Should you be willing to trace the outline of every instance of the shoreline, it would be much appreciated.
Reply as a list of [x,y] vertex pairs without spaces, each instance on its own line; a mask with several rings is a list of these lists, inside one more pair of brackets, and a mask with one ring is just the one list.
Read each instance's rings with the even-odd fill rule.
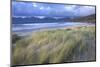
[[[63,29],[67,29],[75,27],[76,28],[81,27],[85,27],[94,26],[96,25],[78,25],[76,26],[71,26],[65,27],[67,26],[56,27],[52,27],[44,28],[34,29],[36,30],[32,29],[28,30],[29,31],[20,31],[14,32],[15,33],[19,36],[26,36],[33,33],[45,31],[52,30],[54,30],[61,29],[59,30]],[[13,34],[13,30],[12,32]]]

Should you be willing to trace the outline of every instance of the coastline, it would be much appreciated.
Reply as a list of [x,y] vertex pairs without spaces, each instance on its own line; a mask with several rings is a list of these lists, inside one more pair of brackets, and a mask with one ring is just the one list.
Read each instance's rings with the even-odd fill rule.
[[[83,27],[96,26],[94,24],[92,25],[87,24],[89,25],[83,25],[71,26],[64,26],[56,27],[52,27],[44,28],[32,29],[25,31],[20,31],[14,32],[15,33],[19,36],[26,36],[36,32],[39,32],[51,30],[64,29],[69,29],[74,28]],[[13,34],[13,30],[12,32]]]

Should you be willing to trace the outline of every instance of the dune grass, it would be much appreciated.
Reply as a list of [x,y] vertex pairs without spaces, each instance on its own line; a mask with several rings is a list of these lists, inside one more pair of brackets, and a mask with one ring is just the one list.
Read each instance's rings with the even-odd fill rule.
[[20,40],[16,42],[16,47],[14,49],[13,56],[12,60],[14,65],[19,64],[19,65],[26,64],[35,64],[52,63],[60,63],[65,62],[82,61],[90,61],[95,60],[95,28],[96,27],[92,26],[87,27],[89,26],[85,27],[87,26],[83,27],[76,27],[63,29],[51,30],[47,31],[35,32],[28,37]]

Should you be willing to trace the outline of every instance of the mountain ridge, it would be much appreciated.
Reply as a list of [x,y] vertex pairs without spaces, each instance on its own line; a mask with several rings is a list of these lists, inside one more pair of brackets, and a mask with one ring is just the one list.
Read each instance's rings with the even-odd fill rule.
[[94,23],[96,20],[95,21],[96,17],[96,14],[91,14],[93,15],[89,15],[84,17],[74,17],[76,18],[67,17],[59,18],[55,17],[57,18],[52,17],[48,17],[40,18],[31,16],[33,17],[23,17],[25,16],[21,17],[12,17],[12,23],[15,24],[21,24],[34,23],[48,23],[59,22],[57,23],[66,22],[90,22]]

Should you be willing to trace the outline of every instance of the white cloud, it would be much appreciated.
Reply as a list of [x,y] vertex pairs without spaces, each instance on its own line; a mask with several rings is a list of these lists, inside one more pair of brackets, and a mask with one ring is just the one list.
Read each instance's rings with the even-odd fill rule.
[[54,17],[52,18],[58,19],[65,18],[63,17]]
[[68,11],[73,11],[76,6],[77,5],[66,5],[64,8]]
[[42,19],[46,17],[44,16],[34,16],[34,17]]
[[33,7],[37,7],[38,5],[36,3],[32,3]]

